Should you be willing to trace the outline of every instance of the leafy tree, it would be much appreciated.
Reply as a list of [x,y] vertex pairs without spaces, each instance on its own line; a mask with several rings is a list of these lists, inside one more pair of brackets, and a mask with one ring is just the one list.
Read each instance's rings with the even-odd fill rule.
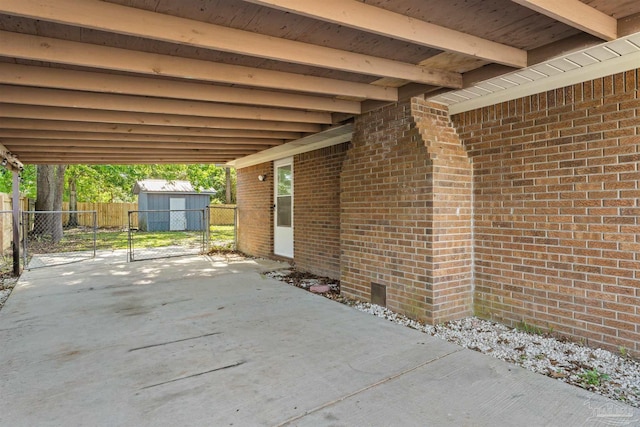
[[[28,198],[35,199],[36,195],[36,169],[35,165],[25,165],[24,169],[20,174],[21,179],[20,190],[21,194]],[[0,192],[8,194],[12,194],[12,171],[1,167],[0,172]]]
[[[178,165],[170,165],[69,165],[66,169],[64,199],[72,204],[74,188],[77,202],[128,202],[135,201],[132,189],[136,181],[149,178],[172,180],[188,180],[198,190],[213,189],[217,191],[212,203],[226,203],[226,188],[225,169],[212,164]],[[21,174],[21,193],[28,198],[35,199],[37,195],[36,184],[36,166],[27,164]],[[12,178],[10,172],[5,171],[0,177],[0,192],[11,193],[12,189]],[[230,170],[231,190],[231,203],[235,202],[235,187],[236,177],[235,170]],[[74,223],[72,217],[69,222]]]

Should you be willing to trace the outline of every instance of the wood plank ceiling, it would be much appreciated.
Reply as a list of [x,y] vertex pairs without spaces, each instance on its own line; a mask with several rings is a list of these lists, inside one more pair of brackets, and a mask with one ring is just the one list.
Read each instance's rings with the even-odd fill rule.
[[558,55],[640,31],[640,3],[636,0],[325,0],[0,0],[0,155],[11,153],[24,163],[48,164],[207,163],[222,163],[286,143],[348,121],[356,115],[417,94],[462,88],[478,81],[552,58]]

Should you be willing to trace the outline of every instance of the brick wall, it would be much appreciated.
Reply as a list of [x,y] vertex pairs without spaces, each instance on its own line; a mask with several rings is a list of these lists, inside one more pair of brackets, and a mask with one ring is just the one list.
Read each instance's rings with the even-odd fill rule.
[[431,323],[435,323],[470,314],[471,306],[471,167],[444,111],[415,98],[411,103],[402,103],[364,114],[356,119],[352,144],[344,164],[341,179],[341,284],[344,295],[370,301],[371,282],[386,286],[386,305],[391,309]]
[[633,71],[457,115],[453,120],[473,162],[475,203],[475,314],[510,324],[523,321],[566,334],[587,339],[589,344],[640,351],[640,167],[640,103],[638,99],[638,71]]
[[451,319],[457,319],[471,314],[473,298],[472,203],[472,170],[470,161],[450,121],[448,113],[440,104],[431,104],[419,98],[412,98],[412,112],[433,166],[431,180],[433,198],[432,202],[431,233],[432,261],[430,268],[433,297],[432,316],[435,323]]
[[297,268],[319,275],[339,279],[340,275],[340,174],[342,166],[349,144],[338,145],[294,156],[294,235],[295,249],[294,258]]
[[[238,250],[251,255],[267,258],[273,256],[273,212],[272,208],[273,202],[273,164],[269,162],[237,170],[237,189],[238,237]],[[263,182],[258,180],[258,175],[267,175],[267,180]]]
[[[335,146],[294,156],[294,263],[298,269],[319,275],[338,279],[340,275],[340,172],[349,143]],[[273,162],[261,164],[237,170],[238,217],[238,249],[247,254],[269,258],[278,258],[273,255],[273,178]],[[265,182],[260,182],[257,177],[265,173],[268,177]]]

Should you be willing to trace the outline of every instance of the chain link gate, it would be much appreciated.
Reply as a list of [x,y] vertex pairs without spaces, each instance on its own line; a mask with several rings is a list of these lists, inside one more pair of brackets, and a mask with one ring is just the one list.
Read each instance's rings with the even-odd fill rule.
[[237,247],[237,209],[235,206],[211,205],[209,208],[209,222],[210,226],[209,249],[231,249],[235,250]]
[[209,230],[209,224],[208,209],[185,209],[181,210],[141,210],[128,212],[128,261],[136,261],[206,253],[208,248]]
[[[23,211],[21,216],[22,226],[22,244],[24,267],[30,269],[75,262],[95,258],[96,252],[97,211]],[[90,224],[85,226],[78,226],[70,224],[69,218],[77,218],[82,216],[82,224]]]

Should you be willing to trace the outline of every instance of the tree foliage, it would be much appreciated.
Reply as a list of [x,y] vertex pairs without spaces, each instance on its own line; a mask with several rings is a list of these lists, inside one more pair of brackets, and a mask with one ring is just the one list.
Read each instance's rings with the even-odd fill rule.
[[[135,181],[146,179],[186,180],[191,182],[196,189],[215,189],[217,192],[214,203],[225,203],[225,169],[211,164],[187,165],[155,165],[71,165],[67,167],[65,174],[65,183],[64,200],[69,201],[70,192],[69,187],[70,179],[75,181],[78,202],[125,202],[136,201],[132,191]],[[34,165],[27,165],[21,174],[21,193],[28,198],[36,198],[36,169]],[[4,171],[0,178],[0,192],[11,193],[12,183],[11,172]],[[235,194],[235,171],[232,170],[232,194]]]

